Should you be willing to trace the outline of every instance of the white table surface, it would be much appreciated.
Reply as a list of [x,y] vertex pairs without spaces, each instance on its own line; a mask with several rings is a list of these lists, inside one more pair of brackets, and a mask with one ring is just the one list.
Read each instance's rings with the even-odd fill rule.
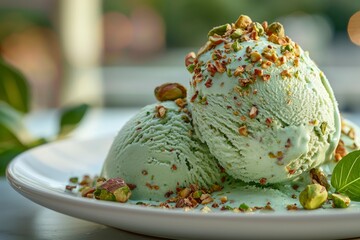
[[[0,200],[0,240],[6,240],[35,239],[43,240],[54,239],[69,240],[122,239],[155,239],[157,238],[139,235],[116,229],[65,215],[46,208],[36,204],[25,198],[10,187],[5,177],[0,177],[0,184],[1,195]],[[74,133],[72,137],[80,139],[97,138],[95,137],[112,134],[115,135],[119,129],[138,109],[93,109],[86,117],[81,125]],[[39,112],[32,115],[27,118],[27,124],[33,134],[44,136],[52,136],[56,131],[56,111]],[[360,114],[343,114],[350,120],[360,125]]]

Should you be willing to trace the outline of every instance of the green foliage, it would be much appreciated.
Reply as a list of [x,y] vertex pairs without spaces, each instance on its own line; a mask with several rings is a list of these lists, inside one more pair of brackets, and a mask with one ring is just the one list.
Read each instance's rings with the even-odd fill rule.
[[67,135],[77,127],[79,123],[86,113],[89,107],[87,104],[81,104],[81,105],[70,107],[63,110],[61,115],[60,122],[59,131],[58,135],[60,138]]
[[18,71],[14,68],[9,65],[2,60],[0,60],[0,101],[4,101],[17,110],[21,112],[25,113],[29,112],[30,98],[28,85],[23,75]]
[[[23,75],[0,59],[0,176],[4,175],[7,165],[14,157],[27,150],[32,148],[49,142],[50,140],[43,138],[33,137],[27,130],[24,123],[24,114],[29,112],[30,100],[30,92],[29,87]],[[85,115],[89,107],[87,104],[80,104],[82,105],[69,107],[60,111],[59,128],[60,129],[56,138],[57,139],[63,138],[69,135],[78,125]]]
[[357,150],[350,153],[341,159],[341,160],[336,166],[333,171],[331,182],[332,186],[336,189],[336,192],[341,193],[348,196],[351,200],[356,201],[360,201],[360,150]]

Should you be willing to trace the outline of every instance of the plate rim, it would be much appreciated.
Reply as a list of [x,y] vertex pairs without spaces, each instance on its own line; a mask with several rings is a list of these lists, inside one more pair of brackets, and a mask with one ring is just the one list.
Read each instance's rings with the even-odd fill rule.
[[[294,223],[305,220],[314,223],[320,221],[330,223],[338,222],[339,219],[351,221],[360,220],[360,211],[351,211],[351,209],[332,209],[320,211],[293,211],[262,213],[261,212],[249,213],[237,213],[225,211],[223,212],[213,212],[205,213],[198,211],[192,211],[186,212],[182,209],[167,209],[148,207],[131,204],[123,204],[115,202],[100,201],[95,199],[84,198],[75,194],[66,193],[64,184],[63,192],[53,190],[49,192],[49,188],[37,185],[32,182],[26,182],[30,176],[20,176],[21,172],[16,169],[19,164],[32,158],[32,153],[40,151],[44,148],[58,147],[65,143],[69,144],[73,143],[84,144],[90,141],[99,141],[110,136],[97,138],[87,140],[69,139],[43,145],[25,152],[17,156],[9,165],[6,172],[6,177],[9,183],[17,192],[34,202],[43,206],[68,215],[87,220],[90,218],[83,217],[78,214],[70,214],[59,207],[48,204],[44,204],[43,200],[52,200],[59,201],[81,207],[78,209],[96,208],[100,211],[117,211],[123,213],[129,213],[155,216],[159,218],[166,218],[173,217],[184,220],[193,219],[197,221],[201,220],[222,221],[234,221],[240,223],[250,222],[261,223],[271,221],[281,223],[285,222]],[[148,235],[156,236],[153,233]],[[97,223],[104,224],[102,222]],[[144,233],[140,231],[138,233]],[[42,201],[39,200],[41,197]]]

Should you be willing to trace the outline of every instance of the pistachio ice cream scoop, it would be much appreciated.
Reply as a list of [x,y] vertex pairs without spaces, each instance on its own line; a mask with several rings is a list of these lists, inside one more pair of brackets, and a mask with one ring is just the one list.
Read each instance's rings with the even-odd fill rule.
[[[107,157],[104,163],[101,175],[106,178],[122,177],[128,183],[130,183],[137,186],[132,192],[131,199],[136,200],[162,200],[165,196],[169,197],[172,193],[176,193],[176,188],[196,184],[202,188],[208,188],[221,181],[220,169],[215,158],[210,153],[206,145],[199,140],[195,134],[191,122],[191,117],[186,108],[183,100],[180,98],[175,101],[166,101],[146,106],[142,109],[130,120],[125,124],[116,137],[111,147]],[[156,95],[161,99],[173,99],[173,94],[180,94],[176,91],[171,93]],[[171,86],[167,85],[166,88],[174,89],[174,85]]]
[[208,35],[208,40],[197,54],[191,53],[186,56],[185,63],[192,76],[188,97],[192,114],[195,131],[228,174],[235,178],[248,182],[258,182],[262,184],[282,182],[292,179],[334,157],[334,151],[339,141],[340,133],[340,117],[337,104],[333,92],[325,75],[310,58],[308,52],[303,51],[299,45],[286,36],[283,26],[276,22],[271,24],[254,22],[248,17],[242,15],[236,22],[213,28]]

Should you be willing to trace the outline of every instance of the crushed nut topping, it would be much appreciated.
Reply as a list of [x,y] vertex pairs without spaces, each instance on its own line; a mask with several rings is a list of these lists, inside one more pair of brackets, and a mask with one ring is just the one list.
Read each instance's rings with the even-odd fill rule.
[[287,70],[283,70],[280,75],[281,75],[281,76],[283,79],[288,78],[292,77],[291,76],[291,72],[290,74],[289,70],[285,69]]
[[345,146],[344,141],[340,139],[340,140],[337,147],[335,151],[335,161],[340,161],[343,157],[347,155],[347,152]]
[[259,182],[261,185],[265,185],[267,183],[267,179],[265,178],[261,178],[259,181]]
[[298,209],[296,202],[295,204],[291,204],[286,206],[287,210],[290,211],[297,211]]
[[265,122],[268,127],[270,127],[273,121],[272,118],[266,118]]
[[249,117],[252,119],[256,118],[258,114],[258,108],[256,106],[252,106],[249,112]]
[[188,67],[190,65],[194,64],[194,62],[196,58],[196,54],[193,52],[191,52],[187,54],[185,58],[185,66]]
[[326,176],[321,170],[316,168],[312,168],[310,171],[310,177],[312,181],[312,183],[317,184],[319,184],[325,187],[327,191],[328,189],[329,191],[330,185]]
[[205,82],[205,86],[208,88],[210,88],[213,84],[213,82],[211,78],[210,78]]
[[180,98],[179,98],[174,101],[178,107],[182,108],[183,109],[187,104],[187,103],[186,99]]
[[238,130],[240,135],[244,136],[248,136],[248,133],[247,128],[244,124],[244,126],[241,126]]
[[164,118],[166,115],[167,110],[164,106],[160,105],[159,105],[155,107],[155,112],[156,110],[155,117],[160,118]]
[[260,53],[259,53],[256,51],[250,53],[250,58],[253,63],[257,62],[261,60],[261,56]]
[[245,70],[243,66],[238,66],[235,70],[233,74],[235,77],[241,76],[242,74],[242,72],[243,74]]
[[96,199],[98,200],[115,201],[123,203],[127,201],[131,195],[131,190],[133,190],[136,186],[132,184],[126,184],[122,178],[114,178],[106,179],[102,177],[98,177],[96,176],[92,178],[88,175],[84,175],[80,182],[76,181],[76,182],[71,178],[69,179],[70,185],[66,185],[65,188],[68,192],[78,188],[79,194],[83,197]]
[[271,76],[269,74],[265,74],[262,76],[262,80],[265,81],[269,81]]

